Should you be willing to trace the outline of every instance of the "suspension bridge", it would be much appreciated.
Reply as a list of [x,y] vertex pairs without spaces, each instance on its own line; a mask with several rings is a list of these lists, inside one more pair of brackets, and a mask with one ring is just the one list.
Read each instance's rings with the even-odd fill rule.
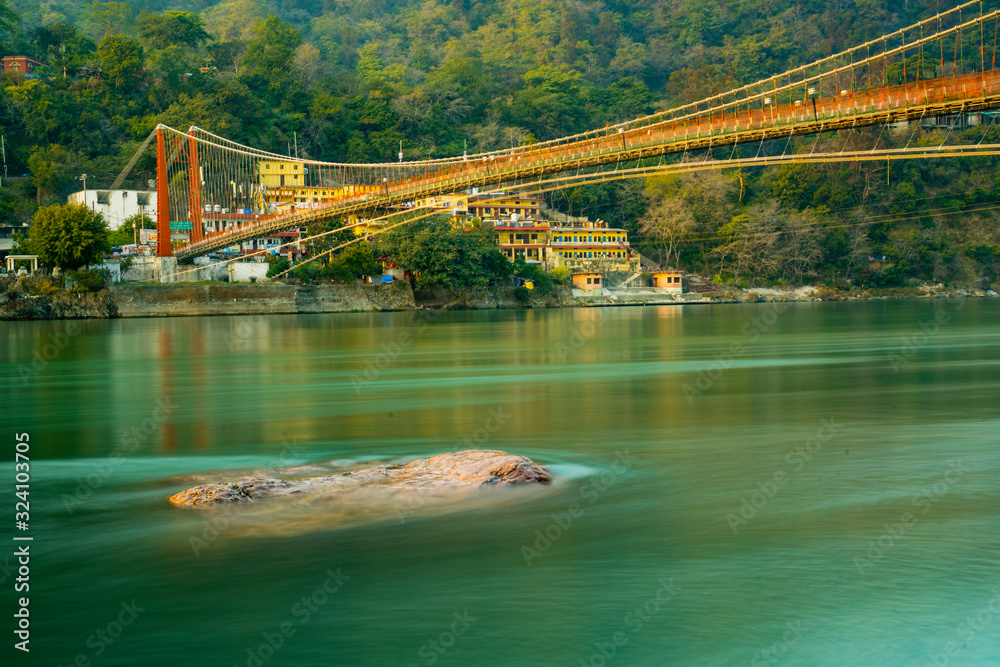
[[[436,195],[503,188],[531,189],[538,192],[589,182],[641,176],[667,169],[713,168],[792,161],[886,160],[1000,153],[1000,145],[922,147],[833,154],[774,156],[737,157],[737,147],[801,136],[970,114],[1000,107],[1000,70],[996,66],[1000,10],[985,11],[981,0],[965,3],[907,27],[807,65],[705,99],[618,124],[549,141],[505,150],[429,160],[360,164],[325,162],[282,155],[243,145],[194,126],[185,132],[161,125],[152,133],[111,188],[116,187],[156,139],[158,256],[189,263],[196,257],[237,243],[316,222],[351,216],[385,220],[420,207],[416,203]],[[713,160],[711,166],[664,164],[665,156],[732,148],[730,160]],[[190,229],[189,242],[176,248],[171,245],[171,224]]]

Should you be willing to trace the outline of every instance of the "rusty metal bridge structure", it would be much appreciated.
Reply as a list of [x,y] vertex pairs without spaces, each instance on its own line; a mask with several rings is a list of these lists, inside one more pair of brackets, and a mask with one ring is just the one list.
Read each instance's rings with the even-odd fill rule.
[[[969,114],[1000,107],[1000,72],[996,62],[1000,10],[987,11],[979,0],[965,3],[894,32],[817,61],[705,99],[618,124],[557,139],[511,149],[439,159],[364,164],[325,162],[282,155],[242,145],[195,126],[184,132],[161,124],[149,138],[116,182],[120,182],[155,137],[157,164],[157,255],[189,264],[195,257],[246,241],[305,225],[350,216],[383,219],[420,208],[419,202],[438,195],[531,187],[536,192],[612,178],[645,175],[662,168],[666,156],[788,139],[795,137]],[[820,159],[909,159],[981,153],[1000,154],[1000,145],[980,145],[934,150],[925,148],[866,151]],[[188,243],[173,248],[170,225],[190,230]],[[715,161],[712,168],[750,164],[754,160]],[[783,161],[764,158],[766,165]]]

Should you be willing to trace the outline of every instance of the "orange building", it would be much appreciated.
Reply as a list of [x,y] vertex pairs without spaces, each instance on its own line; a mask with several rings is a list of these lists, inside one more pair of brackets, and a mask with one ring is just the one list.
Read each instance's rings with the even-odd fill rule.
[[575,273],[572,277],[572,284],[574,289],[593,290],[598,290],[602,289],[603,273]]
[[652,274],[653,287],[663,288],[672,293],[683,293],[682,273],[673,271],[667,272],[656,272]]

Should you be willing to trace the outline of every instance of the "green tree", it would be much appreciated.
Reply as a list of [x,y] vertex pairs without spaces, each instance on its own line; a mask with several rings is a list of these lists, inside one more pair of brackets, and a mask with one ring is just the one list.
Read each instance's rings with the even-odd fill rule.
[[28,159],[28,166],[32,173],[34,184],[36,188],[36,200],[39,204],[53,195],[59,193],[69,185],[76,176],[80,160],[79,156],[56,144],[45,147],[37,148]]
[[6,0],[0,0],[0,30],[8,32],[13,32],[20,20],[20,16],[10,9]]
[[154,49],[164,49],[170,46],[177,46],[195,48],[200,44],[211,39],[209,35],[204,28],[204,22],[200,16],[186,11],[167,11],[162,14],[148,14],[140,18],[138,23],[140,35]]
[[496,233],[478,220],[474,220],[470,229],[457,228],[449,218],[437,216],[416,221],[380,236],[381,252],[393,258],[401,265],[417,274],[416,286],[421,291],[441,287],[456,292],[489,285],[493,281],[510,276],[511,265],[499,251]]
[[149,216],[137,214],[125,219],[117,229],[110,232],[109,239],[109,245],[113,247],[117,246],[130,245],[136,242],[137,229],[156,229],[156,224]]
[[288,259],[279,255],[268,255],[266,259],[269,266],[266,276],[270,278],[287,271],[291,266]]
[[239,70],[247,49],[247,44],[239,41],[225,41],[214,43],[207,48],[209,60],[213,65],[221,71],[231,71],[235,74],[239,75]]
[[112,82],[115,90],[122,88],[126,90],[134,88],[140,81],[144,64],[144,52],[142,46],[136,41],[124,35],[110,35],[103,38],[98,47],[98,56],[103,74]]
[[37,211],[29,228],[28,244],[33,254],[38,255],[41,263],[46,266],[71,268],[80,267],[94,262],[110,249],[108,226],[102,215],[81,204],[67,204],[44,207]]
[[245,75],[249,77],[258,77],[266,83],[268,89],[276,99],[281,99],[298,89],[293,67],[297,49],[302,42],[301,34],[292,26],[283,22],[275,16],[270,16],[258,24],[254,31],[254,36],[247,46],[246,55],[244,59]]
[[331,261],[328,271],[331,276],[349,281],[357,279],[365,275],[381,275],[382,268],[368,243],[361,241],[347,247]]
[[90,14],[91,34],[95,39],[99,37],[128,33],[132,24],[133,14],[132,10],[126,2],[102,2],[95,0],[90,6]]
[[96,49],[96,44],[90,39],[77,31],[76,27],[67,23],[58,23],[38,28],[34,31],[34,40],[39,49],[46,54],[49,64],[53,65],[62,76],[67,76],[86,64],[88,58]]

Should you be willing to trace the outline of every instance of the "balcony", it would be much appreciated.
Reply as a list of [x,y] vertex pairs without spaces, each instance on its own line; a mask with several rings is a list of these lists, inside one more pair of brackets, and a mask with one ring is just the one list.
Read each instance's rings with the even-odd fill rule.
[[583,246],[590,247],[613,248],[629,248],[631,244],[627,241],[551,241],[550,245],[554,247],[564,247]]
[[521,220],[517,221],[503,220],[486,220],[489,222],[496,228],[527,228],[548,229],[549,225],[546,221],[532,220]]

